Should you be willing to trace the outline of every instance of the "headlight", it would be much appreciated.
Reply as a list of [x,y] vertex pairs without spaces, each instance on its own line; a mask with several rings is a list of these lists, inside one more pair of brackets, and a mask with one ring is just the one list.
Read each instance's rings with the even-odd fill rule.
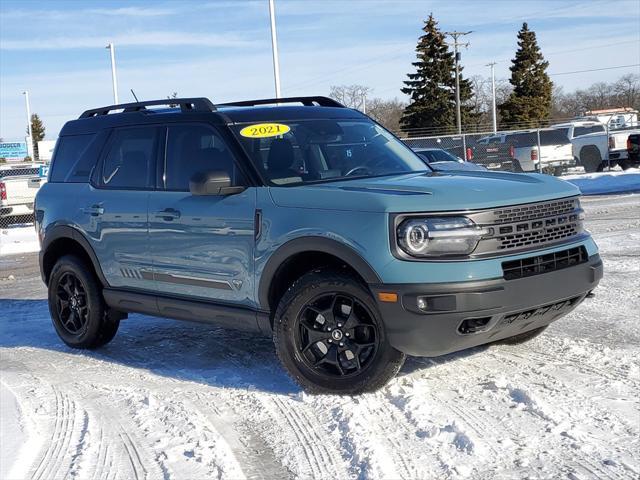
[[398,245],[406,254],[417,257],[456,255],[464,255],[473,252],[482,236],[487,235],[488,231],[475,225],[470,219],[463,217],[434,217],[430,218],[408,218],[400,223],[396,232]]

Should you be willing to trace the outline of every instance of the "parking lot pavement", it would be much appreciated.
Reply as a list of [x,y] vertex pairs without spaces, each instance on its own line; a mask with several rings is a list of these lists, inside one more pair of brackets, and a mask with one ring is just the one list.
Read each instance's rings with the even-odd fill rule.
[[113,342],[96,352],[70,350],[59,341],[50,323],[45,291],[38,274],[36,254],[0,257],[0,373],[5,400],[16,408],[2,408],[2,425],[21,425],[13,443],[15,452],[1,470],[19,478],[89,477],[94,478],[334,478],[586,478],[637,479],[640,474],[640,359],[640,332],[638,328],[640,277],[640,195],[585,198],[587,226],[600,246],[606,274],[594,297],[554,324],[542,335],[524,345],[483,347],[438,358],[410,358],[398,377],[381,391],[356,397],[308,396],[292,383],[278,364],[271,340],[203,325],[133,315],[124,322]]

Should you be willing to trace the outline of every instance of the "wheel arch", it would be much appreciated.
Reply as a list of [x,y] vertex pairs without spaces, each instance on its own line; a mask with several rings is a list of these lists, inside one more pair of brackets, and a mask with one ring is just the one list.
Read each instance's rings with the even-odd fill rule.
[[273,315],[278,301],[293,281],[302,274],[314,268],[325,266],[344,266],[358,276],[365,284],[382,283],[381,279],[368,262],[357,252],[352,248],[338,241],[323,237],[305,237],[291,240],[282,245],[271,255],[262,271],[258,287],[258,298],[261,308],[268,311]]
[[39,257],[41,274],[44,283],[48,285],[51,272],[57,260],[62,256],[69,254],[73,254],[78,256],[84,260],[92,267],[102,286],[109,286],[101,269],[96,255],[88,241],[78,230],[72,227],[63,225],[52,227],[52,230],[46,233]]

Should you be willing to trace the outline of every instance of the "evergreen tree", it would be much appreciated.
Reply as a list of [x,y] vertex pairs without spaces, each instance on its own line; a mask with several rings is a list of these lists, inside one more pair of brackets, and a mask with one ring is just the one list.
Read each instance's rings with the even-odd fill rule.
[[[417,61],[412,63],[417,72],[408,74],[408,80],[404,82],[406,86],[400,90],[410,96],[410,103],[405,109],[400,122],[402,130],[406,131],[410,135],[421,134],[413,129],[436,129],[441,131],[456,127],[455,83],[455,64],[454,53],[450,51],[445,39],[445,35],[440,31],[431,13],[422,29],[425,33],[420,38],[416,47]],[[471,107],[467,105],[473,94],[470,82],[460,75],[461,120],[463,125],[468,124],[473,115]]]
[[513,91],[507,100],[499,106],[501,118],[501,126],[505,127],[524,126],[537,126],[550,115],[552,106],[552,94],[553,84],[546,72],[548,65],[543,56],[537,43],[535,32],[529,30],[526,21],[518,33],[518,48],[515,57],[512,61],[510,82],[513,87]]
[[[33,143],[32,148],[34,159],[36,162],[39,158],[38,146],[37,143],[45,139],[45,128],[38,114],[35,113],[31,115],[31,123],[32,139]],[[29,133],[27,128],[27,135]]]

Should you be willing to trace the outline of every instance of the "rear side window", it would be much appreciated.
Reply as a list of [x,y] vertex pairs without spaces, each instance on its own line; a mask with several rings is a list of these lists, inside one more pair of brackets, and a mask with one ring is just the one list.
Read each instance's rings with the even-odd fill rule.
[[604,126],[600,125],[596,125],[594,126],[589,126],[575,127],[574,130],[574,137],[575,137],[592,133],[601,132],[605,130]]
[[60,137],[56,146],[54,157],[53,156],[49,182],[66,182],[77,183],[88,182],[91,172],[96,160],[95,156],[89,154],[90,147],[95,137],[94,133],[85,135],[76,135]]
[[155,171],[155,162],[157,153],[158,137],[158,127],[136,127],[119,129],[114,132],[103,160],[102,171],[100,177],[100,185],[107,188],[136,189],[145,189],[150,188],[154,185]]

